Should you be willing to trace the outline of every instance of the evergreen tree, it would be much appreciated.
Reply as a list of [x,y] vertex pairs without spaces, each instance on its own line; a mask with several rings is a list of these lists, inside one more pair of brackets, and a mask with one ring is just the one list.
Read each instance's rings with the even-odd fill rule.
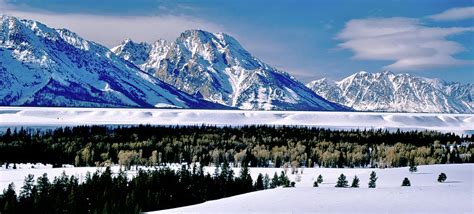
[[339,177],[335,187],[341,187],[343,188],[348,187],[348,182],[345,175],[343,174],[342,173]]
[[243,167],[241,168],[240,177],[239,179],[241,184],[241,188],[243,188],[239,191],[248,192],[252,191],[253,187],[253,183],[250,175],[249,170],[247,166],[247,164],[243,164]]
[[270,179],[268,174],[266,173],[263,180],[264,189],[268,189],[270,186]]
[[359,178],[356,176],[355,175],[351,185],[352,188],[359,188]]
[[442,183],[442,182],[446,181],[447,177],[445,173],[441,173],[440,175],[439,173],[438,180],[437,178],[438,182]]
[[257,178],[257,181],[256,181],[254,189],[257,190],[262,190],[264,189],[263,176],[260,172]]
[[[232,171],[232,168],[231,170],[229,164],[226,159],[224,159],[224,161],[222,165],[221,164],[220,176],[221,180],[229,181],[231,177],[230,176],[230,171]],[[218,169],[218,167],[215,168]]]
[[277,172],[275,172],[270,184],[270,188],[275,188],[281,185],[280,182],[280,180],[277,174]]
[[279,178],[279,184],[284,187],[290,187],[290,181],[286,174],[282,171]]
[[19,200],[22,206],[22,210],[25,210],[25,212],[32,212],[34,207],[33,208],[34,204],[33,203],[35,199],[36,193],[36,188],[34,184],[34,177],[31,173],[25,178],[24,183],[20,191]]
[[37,204],[36,208],[35,208],[38,213],[48,213],[53,208],[49,205],[48,201],[50,200],[50,195],[51,183],[50,183],[46,173],[45,172],[42,176],[37,179],[38,198],[35,204]]
[[414,161],[412,161],[414,160],[410,161],[410,164],[409,169],[410,173],[417,172],[417,167]]
[[318,187],[319,186],[317,181],[314,181],[313,186],[314,187]]
[[408,178],[406,176],[402,182],[402,186],[411,186],[411,184]]
[[323,181],[323,176],[320,174],[317,178],[317,183],[321,184]]
[[370,175],[368,186],[370,188],[376,188],[376,182],[378,178],[377,179],[375,171],[372,171]]
[[339,157],[337,161],[337,167],[339,168],[343,168],[345,164],[345,159],[342,151],[339,152]]
[[47,173],[44,173],[42,176],[37,179],[37,188],[39,193],[42,194],[47,195],[48,192],[51,186],[51,184],[47,176]]
[[233,181],[234,179],[234,172],[230,167],[227,173],[227,176],[226,181],[229,182]]
[[34,187],[34,175],[30,174],[28,174],[24,181],[24,184],[21,189],[20,194],[20,198],[26,198],[31,196],[33,187]]
[[17,213],[18,205],[17,196],[15,192],[15,188],[13,183],[10,183],[7,189],[3,191],[3,195],[1,195],[0,200],[0,205],[4,205],[2,206],[0,206],[2,213]]

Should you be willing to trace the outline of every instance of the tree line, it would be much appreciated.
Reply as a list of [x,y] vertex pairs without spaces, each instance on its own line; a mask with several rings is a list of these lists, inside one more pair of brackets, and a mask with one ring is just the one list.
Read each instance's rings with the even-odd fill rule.
[[270,181],[269,176],[260,174],[254,184],[246,166],[241,168],[240,175],[235,176],[228,163],[222,163],[213,175],[204,172],[202,167],[182,165],[181,170],[173,170],[169,168],[162,167],[151,170],[139,170],[137,175],[130,179],[123,170],[115,174],[108,167],[102,172],[97,171],[93,174],[88,173],[82,183],[76,176],[68,176],[64,173],[50,182],[46,173],[35,180],[34,175],[27,175],[18,196],[12,183],[0,195],[0,213],[7,213],[135,213],[180,207],[254,191],[286,185],[290,181],[284,172],[274,180]]
[[315,167],[399,167],[411,165],[458,163],[474,162],[473,136],[461,136],[450,133],[441,133],[433,131],[400,131],[390,132],[386,130],[333,130],[318,128],[287,126],[253,126],[231,127],[199,126],[159,126],[142,125],[138,126],[87,126],[65,127],[45,130],[33,129],[9,129],[0,136],[0,163],[48,163],[58,167],[64,164],[72,164],[76,166],[108,166],[114,164],[119,164],[128,168],[134,165],[152,166],[167,163],[199,163],[203,165],[219,165],[225,161],[239,166],[243,161],[254,167]]

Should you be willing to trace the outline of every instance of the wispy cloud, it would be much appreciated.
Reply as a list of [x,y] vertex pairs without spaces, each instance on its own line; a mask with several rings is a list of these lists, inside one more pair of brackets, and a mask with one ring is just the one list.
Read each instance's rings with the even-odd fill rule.
[[338,47],[350,50],[354,52],[353,59],[370,60],[381,60],[396,61],[392,64],[385,66],[385,69],[396,70],[412,70],[433,68],[466,64],[472,63],[472,61],[456,59],[452,56],[463,51],[464,47],[460,44],[456,42],[448,40],[447,37],[453,35],[471,31],[474,31],[474,27],[453,27],[449,28],[429,27],[424,25],[420,20],[409,18],[398,17],[394,18],[379,18],[357,19],[347,22],[344,29],[338,34],[337,38],[343,41]]
[[432,15],[427,17],[427,18],[439,21],[446,21],[461,20],[465,19],[474,18],[474,7],[462,7],[460,8],[454,8],[446,10],[441,13]]
[[152,42],[162,38],[171,41],[178,37],[180,33],[188,29],[204,29],[214,32],[225,32],[224,27],[220,25],[204,20],[183,15],[167,15],[145,16],[114,16],[110,15],[106,16],[86,14],[71,14],[55,13],[43,11],[21,10],[0,0],[0,13],[6,15],[10,15],[22,18],[36,20],[55,28],[66,28],[77,33],[85,38],[110,47],[117,45],[126,38],[130,38],[136,41],[141,41]]

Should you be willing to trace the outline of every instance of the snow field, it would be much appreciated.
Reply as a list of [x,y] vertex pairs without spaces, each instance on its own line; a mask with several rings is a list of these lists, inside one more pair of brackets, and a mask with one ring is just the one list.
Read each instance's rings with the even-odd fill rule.
[[[185,207],[161,211],[156,213],[295,213],[312,213],[316,212],[331,213],[474,213],[474,164],[452,164],[450,165],[434,165],[418,166],[418,171],[414,173],[409,172],[408,167],[380,169],[360,168],[304,168],[300,182],[296,182],[295,188],[279,188],[259,191]],[[36,179],[44,173],[47,173],[50,180],[64,172],[68,175],[74,175],[80,179],[84,178],[87,172],[93,173],[104,168],[88,167],[75,167],[53,168],[49,165],[36,164],[31,169],[32,164],[17,164],[17,169],[11,169],[12,163],[9,170],[5,169],[5,164],[0,169],[0,189],[6,189],[9,183],[13,182],[18,192],[22,185],[25,177],[29,174],[33,174]],[[345,175],[350,185],[354,176],[358,176],[360,180],[360,188],[335,188],[336,181],[341,173]],[[250,168],[252,179],[256,180],[259,173],[267,174],[272,178],[274,173],[280,174],[283,168]],[[375,171],[378,177],[376,189],[368,189],[369,175],[371,171]],[[325,181],[316,188],[312,187],[314,181],[320,173]],[[442,172],[446,173],[448,180],[444,183],[437,182],[438,175]],[[408,177],[411,183],[411,187],[401,187],[402,179]],[[287,170],[291,181],[295,181],[297,175],[291,174],[291,169]],[[205,172],[214,173],[215,167],[205,167]],[[240,175],[240,168],[233,168],[235,176]],[[136,171],[132,170],[127,172],[130,178],[135,175]],[[119,172],[119,166],[112,166],[112,172]],[[180,167],[177,163],[171,166],[175,170]]]
[[0,127],[23,126],[49,126],[53,127],[62,126],[87,125],[136,125],[140,124],[163,125],[200,125],[204,124],[221,126],[226,125],[238,126],[247,125],[284,125],[309,126],[339,129],[376,129],[381,128],[385,129],[420,130],[435,130],[444,132],[467,133],[474,131],[474,114],[436,114],[414,113],[388,113],[366,112],[327,112],[305,111],[257,111],[235,110],[209,110],[163,109],[134,109],[112,108],[62,108],[40,107],[0,107]]
[[[474,213],[474,164],[457,165],[438,165],[418,166],[418,172],[410,174],[408,167],[381,169],[360,169],[306,168],[301,176],[301,182],[296,183],[296,188],[280,188],[258,191],[180,208],[153,212],[151,213]],[[350,185],[354,176],[357,175],[360,179],[360,188],[334,188],[335,184],[341,172],[345,174]],[[251,168],[252,179],[259,173],[267,173],[272,177],[273,173],[283,169],[267,168]],[[378,177],[376,189],[368,189],[369,175],[371,171],[375,171]],[[316,188],[312,187],[313,181],[321,173],[325,181]],[[437,178],[442,171],[449,177],[445,183],[438,183]],[[411,182],[411,187],[400,187],[404,177],[408,177]],[[290,175],[290,180],[294,181],[296,175]]]

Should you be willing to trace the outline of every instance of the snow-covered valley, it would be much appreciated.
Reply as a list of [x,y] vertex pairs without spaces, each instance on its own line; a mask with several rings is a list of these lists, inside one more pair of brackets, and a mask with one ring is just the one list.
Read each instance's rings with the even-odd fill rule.
[[[408,167],[380,169],[358,168],[353,169],[349,168],[305,168],[302,174],[296,175],[289,174],[290,181],[295,181],[297,176],[301,178],[300,182],[296,182],[295,188],[278,188],[254,192],[221,199],[190,206],[156,212],[157,213],[283,213],[312,213],[316,212],[331,213],[466,213],[474,213],[474,164],[451,164],[449,165],[434,165],[418,166],[418,171],[414,173],[409,172]],[[16,169],[9,169],[1,168],[0,189],[6,188],[9,183],[14,182],[17,190],[21,188],[24,178],[29,174],[33,174],[37,178],[46,172],[51,179],[64,172],[68,175],[74,175],[79,178],[84,178],[87,172],[94,172],[99,169],[95,167],[85,167],[51,168],[51,166],[35,165],[33,169],[31,164],[18,164]],[[360,188],[334,188],[338,176],[342,173],[347,176],[347,179],[350,183],[356,174],[360,179]],[[279,174],[284,168],[250,168],[251,176],[255,181],[259,173],[266,174],[272,177],[275,172]],[[371,171],[375,171],[378,178],[375,189],[369,189],[367,185]],[[323,177],[323,182],[317,187],[311,187],[316,178],[320,173]],[[445,183],[438,183],[437,178],[442,171],[448,176]],[[411,181],[411,187],[401,187],[402,180],[406,177]],[[214,167],[206,167],[205,170],[210,173],[214,172]],[[239,174],[240,168],[234,168],[235,175]],[[118,172],[118,166],[114,166],[111,171]],[[133,176],[136,171],[129,171],[129,176]]]
[[[305,169],[301,177],[301,182],[297,182],[295,188],[281,188],[259,191],[185,207],[161,211],[156,213],[281,213],[408,213],[474,213],[474,191],[473,187],[474,181],[474,164],[464,164],[462,165],[437,165],[419,166],[417,173],[410,173],[407,167],[387,169],[354,169],[312,168]],[[360,188],[334,188],[337,178],[341,173],[345,174],[350,183],[355,174],[360,178]],[[372,170],[378,174],[377,186],[374,190],[368,188],[369,175]],[[271,174],[282,169],[251,168],[252,178],[258,172]],[[312,187],[313,182],[320,173],[324,178],[324,182],[318,187]],[[447,174],[448,180],[444,183],[440,183],[436,180],[441,171]],[[402,181],[406,176],[411,182],[411,187],[401,187]],[[294,180],[295,176],[290,174],[290,180]]]
[[62,108],[40,107],[0,107],[0,127],[12,127],[16,126],[35,127],[49,127],[83,125],[135,125],[140,124],[163,125],[224,125],[235,126],[261,124],[276,125],[312,126],[339,129],[376,129],[380,128],[410,130],[414,129],[423,130],[435,130],[444,132],[471,133],[474,129],[474,114],[440,114],[418,113],[390,113],[368,112],[329,112],[307,111],[257,111],[235,110],[200,110],[178,109],[134,109],[112,108]]

